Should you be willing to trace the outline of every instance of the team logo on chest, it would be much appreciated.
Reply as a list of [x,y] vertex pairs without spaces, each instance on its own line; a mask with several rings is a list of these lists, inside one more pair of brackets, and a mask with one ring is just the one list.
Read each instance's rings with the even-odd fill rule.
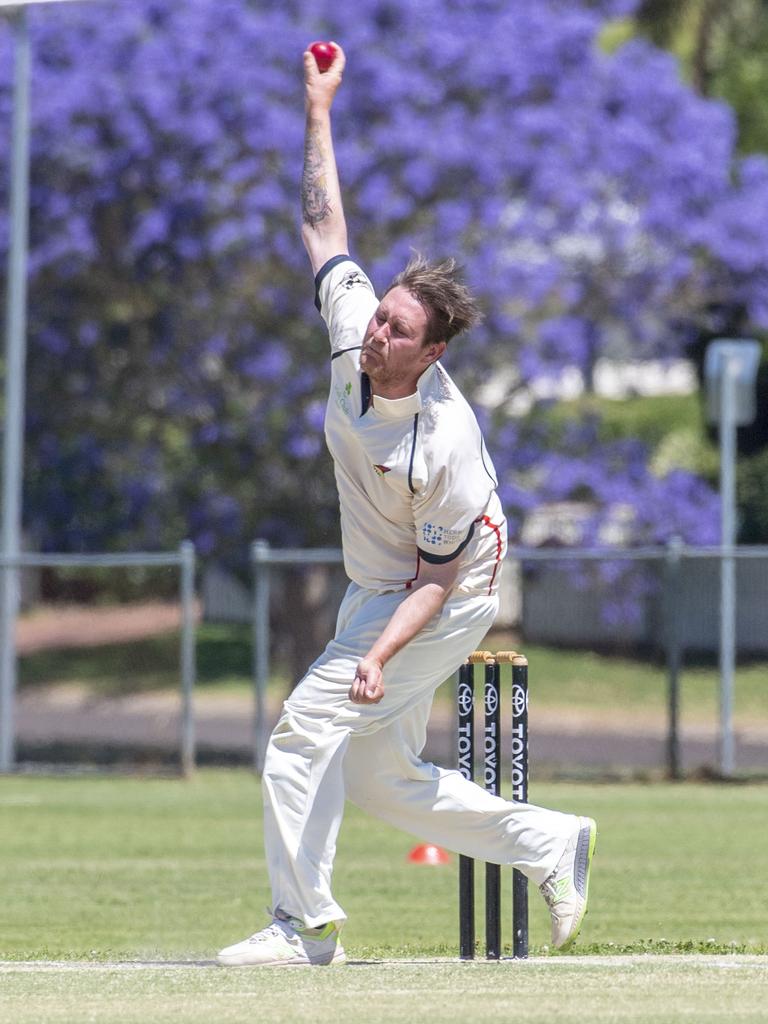
[[386,467],[388,466],[378,464],[374,464],[373,468],[376,472],[378,476],[383,478],[385,475],[391,471],[391,467]]

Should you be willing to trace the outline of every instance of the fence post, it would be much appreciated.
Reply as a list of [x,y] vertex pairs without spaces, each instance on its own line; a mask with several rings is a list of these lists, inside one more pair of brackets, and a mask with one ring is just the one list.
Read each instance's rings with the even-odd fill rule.
[[667,776],[674,780],[681,778],[679,732],[680,653],[679,604],[681,592],[680,581],[681,560],[683,551],[683,540],[678,536],[673,536],[668,540],[665,562],[664,638],[666,655],[668,720],[667,737]]
[[181,770],[183,775],[188,778],[194,771],[196,759],[194,723],[193,700],[196,678],[195,621],[194,599],[195,595],[195,575],[196,559],[194,544],[188,540],[181,543],[179,550],[180,562],[180,591],[182,622],[181,637],[181,669],[182,703],[180,744]]
[[15,710],[18,668],[15,639],[15,632],[18,604],[19,571],[10,561],[0,562],[0,772],[11,772],[14,768],[16,763]]
[[[0,551],[8,560],[19,557],[21,543],[27,308],[27,278],[29,215],[30,132],[30,77],[31,47],[25,7],[12,11],[15,54],[11,135],[9,238],[7,262],[5,332],[3,465],[1,498]],[[9,772],[16,766],[15,711],[18,670],[15,637],[15,629],[19,606],[19,564],[6,564],[0,575],[0,771]]]
[[270,546],[268,541],[261,539],[253,543],[251,549],[251,558],[253,569],[253,666],[254,688],[253,754],[255,771],[260,774],[263,770],[266,747],[266,693],[269,677],[270,619]]

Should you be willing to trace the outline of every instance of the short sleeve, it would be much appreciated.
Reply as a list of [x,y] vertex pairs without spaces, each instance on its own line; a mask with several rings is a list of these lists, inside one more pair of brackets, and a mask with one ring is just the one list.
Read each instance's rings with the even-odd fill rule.
[[425,484],[413,496],[412,505],[417,546],[421,557],[426,561],[437,564],[448,562],[459,556],[472,540],[476,525],[480,520],[497,485],[495,471],[485,451],[483,439],[475,420],[462,415],[460,406],[447,421],[442,413],[437,419],[443,426],[438,443],[431,445],[431,453],[426,460]]
[[316,298],[315,303],[328,327],[332,352],[337,353],[361,347],[365,330],[378,304],[372,284],[364,272],[348,255],[340,254],[327,262],[318,272],[315,279]]
[[445,467],[426,495],[414,497],[413,505],[417,547],[420,555],[425,561],[436,564],[448,562],[459,556],[472,539],[476,521],[486,506],[490,493],[489,480],[474,480],[474,474],[470,474],[471,479],[462,480],[459,473],[452,472],[450,467]]

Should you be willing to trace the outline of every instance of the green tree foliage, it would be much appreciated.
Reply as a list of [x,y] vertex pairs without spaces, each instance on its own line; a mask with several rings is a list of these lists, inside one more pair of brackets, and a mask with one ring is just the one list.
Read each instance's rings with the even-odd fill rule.
[[670,49],[680,57],[686,76],[702,95],[725,98],[733,107],[739,122],[739,148],[743,153],[768,152],[768,105],[764,102],[768,86],[768,4],[763,0],[643,0],[634,19],[637,29],[657,45]]

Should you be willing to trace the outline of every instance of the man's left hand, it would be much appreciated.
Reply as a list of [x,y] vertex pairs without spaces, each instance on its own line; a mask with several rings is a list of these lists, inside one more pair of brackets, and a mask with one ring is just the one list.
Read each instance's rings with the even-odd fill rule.
[[361,660],[357,667],[355,677],[349,692],[349,698],[353,703],[364,704],[378,704],[384,697],[383,668],[379,661],[374,658],[366,657]]

